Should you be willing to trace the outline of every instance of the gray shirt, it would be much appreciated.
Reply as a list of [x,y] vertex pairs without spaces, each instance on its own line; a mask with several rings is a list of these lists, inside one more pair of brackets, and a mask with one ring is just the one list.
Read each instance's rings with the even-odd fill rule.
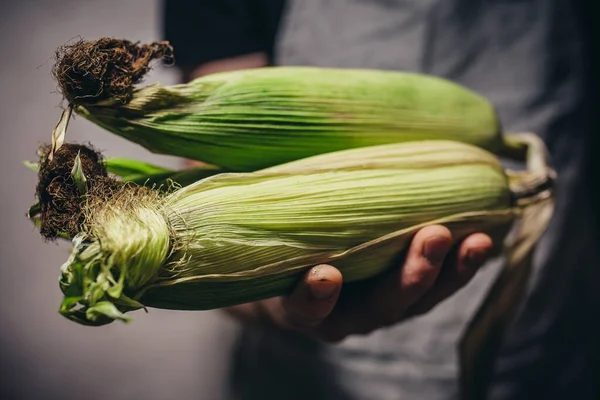
[[[506,131],[534,131],[547,142],[558,174],[556,213],[535,257],[535,269],[528,295],[508,335],[497,363],[490,399],[598,399],[593,363],[596,347],[594,317],[597,300],[599,258],[595,248],[599,236],[591,220],[592,206],[583,173],[588,157],[591,135],[587,122],[582,36],[574,2],[567,0],[299,0],[289,1],[280,25],[274,60],[279,65],[308,65],[418,71],[450,78],[488,97],[496,106]],[[362,337],[352,337],[333,347],[290,335],[264,330],[245,330],[236,347],[231,396],[238,399],[454,399],[458,397],[456,343],[498,271],[500,262],[489,263],[467,287],[424,317]]]

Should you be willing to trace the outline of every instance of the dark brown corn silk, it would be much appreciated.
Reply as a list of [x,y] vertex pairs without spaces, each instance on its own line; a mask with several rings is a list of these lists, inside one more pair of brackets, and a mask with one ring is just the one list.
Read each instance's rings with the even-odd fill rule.
[[[51,145],[46,145],[41,148],[40,166],[38,174],[38,183],[36,189],[36,195],[39,202],[41,217],[40,232],[45,239],[55,239],[60,232],[65,233],[72,237],[81,231],[85,217],[83,207],[86,201],[86,196],[103,196],[108,197],[116,190],[122,187],[123,183],[109,176],[100,153],[88,146],[73,144],[63,144],[54,154],[53,158],[50,162],[48,155],[51,149]],[[77,187],[71,175],[75,159],[79,153],[82,169],[87,181],[87,194],[82,194]]]
[[77,105],[93,104],[106,99],[114,99],[125,103],[130,100],[134,85],[142,81],[143,76],[151,70],[150,63],[154,60],[162,59],[166,63],[173,63],[173,49],[168,42],[157,42],[142,45],[129,41],[110,38],[102,38],[94,41],[87,41],[81,40],[73,44],[62,46],[56,52],[57,61],[52,70],[53,76],[57,80],[61,94],[72,104]]

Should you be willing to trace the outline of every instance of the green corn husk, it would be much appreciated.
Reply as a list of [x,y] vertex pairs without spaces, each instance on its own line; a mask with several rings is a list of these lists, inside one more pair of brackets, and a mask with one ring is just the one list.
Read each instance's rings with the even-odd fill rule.
[[201,165],[179,170],[174,170],[135,160],[123,158],[112,158],[106,160],[105,164],[109,173],[118,176],[122,181],[144,185],[164,186],[167,187],[174,184],[180,186],[186,186],[205,178],[224,172],[220,168],[210,165]]
[[[102,325],[115,319],[130,320],[124,313],[144,307],[185,310],[204,310],[225,307],[288,293],[304,271],[317,264],[328,263],[340,269],[346,283],[372,277],[389,268],[420,227],[435,223],[447,225],[457,241],[474,231],[488,233],[498,243],[502,243],[514,221],[535,201],[541,190],[532,190],[533,174],[506,172],[493,154],[474,146],[450,141],[422,141],[362,148],[322,155],[251,173],[226,173],[213,176],[164,196],[131,197],[126,191],[109,199],[89,200],[85,229],[73,239],[74,248],[70,258],[63,266],[60,285],[65,297],[60,311],[65,316],[81,324]],[[531,244],[537,239],[538,231],[527,238]]]
[[493,106],[487,99],[464,87],[441,78],[414,73],[368,70],[307,67],[271,67],[219,73],[199,78],[189,83],[171,86],[154,84],[134,89],[130,100],[107,99],[91,104],[73,104],[73,111],[107,130],[144,147],[152,152],[199,160],[233,171],[252,171],[320,154],[353,148],[418,140],[453,140],[474,144],[497,154],[514,154],[511,143],[504,140],[498,118]]

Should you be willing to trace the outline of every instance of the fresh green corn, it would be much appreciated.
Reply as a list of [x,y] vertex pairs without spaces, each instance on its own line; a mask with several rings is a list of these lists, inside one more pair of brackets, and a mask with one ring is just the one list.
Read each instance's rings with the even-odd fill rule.
[[130,101],[105,100],[95,104],[74,106],[75,112],[108,130],[157,153],[179,156],[202,161],[233,171],[251,171],[324,153],[353,148],[410,141],[447,139],[473,144],[498,154],[511,147],[503,138],[498,117],[492,105],[487,99],[464,87],[437,77],[403,72],[306,67],[272,67],[214,74],[197,79],[189,83],[167,87],[157,84],[136,89]]
[[62,269],[61,287],[66,297],[60,310],[63,315],[80,323],[98,325],[117,319],[129,320],[123,313],[144,307],[187,310],[204,310],[229,306],[288,293],[303,272],[315,264],[328,263],[340,269],[346,282],[373,277],[392,265],[399,253],[405,249],[415,232],[424,225],[440,223],[448,227],[457,241],[473,232],[486,232],[500,243],[521,211],[510,182],[521,179],[518,174],[510,180],[495,156],[479,147],[453,141],[418,141],[347,150],[313,157],[251,173],[223,173],[205,179],[161,197],[134,198],[126,191],[109,199],[90,202],[85,229],[74,238],[74,250]]

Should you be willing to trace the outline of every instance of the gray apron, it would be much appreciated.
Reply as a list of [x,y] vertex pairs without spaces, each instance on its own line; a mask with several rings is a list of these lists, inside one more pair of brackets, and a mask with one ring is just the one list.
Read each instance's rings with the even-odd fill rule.
[[[591,328],[594,314],[587,311],[597,304],[589,275],[599,267],[595,246],[598,240],[589,220],[591,206],[586,186],[581,175],[591,134],[586,128],[584,109],[584,88],[578,23],[570,0],[492,0],[486,1],[447,0],[291,0],[281,24],[276,53],[276,64],[419,71],[452,79],[488,97],[496,106],[506,131],[532,131],[541,135],[548,145],[558,174],[556,214],[536,254],[534,272],[526,300],[508,334],[497,362],[490,399],[597,399],[590,359],[595,338]],[[361,337],[351,337],[338,346],[327,346],[286,334],[255,330],[245,330],[236,349],[232,377],[233,399],[458,399],[458,369],[456,347],[465,327],[499,270],[498,261],[485,266],[468,286],[424,317]]]

